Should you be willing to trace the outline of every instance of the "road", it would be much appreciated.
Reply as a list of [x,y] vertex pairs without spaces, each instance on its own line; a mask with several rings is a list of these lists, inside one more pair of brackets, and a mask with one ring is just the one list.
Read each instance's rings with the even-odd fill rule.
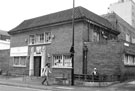
[[0,91],[53,91],[51,90],[46,90],[36,89],[24,87],[20,87],[10,86],[4,85],[0,85]]
[[123,84],[123,85],[115,87],[107,87],[103,88],[105,87],[101,88],[103,87],[99,88],[87,87],[68,87],[60,86],[52,88],[49,90],[38,89],[32,88],[23,87],[15,86],[1,85],[0,86],[0,91],[135,91],[135,85],[130,85],[132,84],[129,85],[127,84]]

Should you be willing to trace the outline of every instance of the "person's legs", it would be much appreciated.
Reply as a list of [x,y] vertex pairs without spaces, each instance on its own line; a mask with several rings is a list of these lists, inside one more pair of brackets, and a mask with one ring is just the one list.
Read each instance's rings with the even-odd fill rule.
[[44,76],[44,80],[42,82],[42,86],[47,79],[46,76]]
[[49,85],[48,80],[48,76],[46,76],[46,85]]

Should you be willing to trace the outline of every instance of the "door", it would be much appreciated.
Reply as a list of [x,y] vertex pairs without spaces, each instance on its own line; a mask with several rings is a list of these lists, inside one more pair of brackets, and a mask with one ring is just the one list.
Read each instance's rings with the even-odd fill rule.
[[40,76],[41,72],[41,56],[35,56],[34,59],[34,76]]

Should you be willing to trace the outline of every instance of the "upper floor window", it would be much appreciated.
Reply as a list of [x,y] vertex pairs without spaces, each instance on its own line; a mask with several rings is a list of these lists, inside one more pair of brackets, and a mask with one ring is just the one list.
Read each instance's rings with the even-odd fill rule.
[[92,31],[93,29],[92,40],[92,41],[97,42],[99,41],[99,37],[100,33],[97,28],[93,27]]
[[35,36],[34,35],[30,35],[29,38],[29,44],[34,44],[35,42]]
[[101,35],[102,39],[107,40],[109,39],[109,33],[106,31],[102,30],[101,33]]
[[96,42],[109,40],[113,40],[117,39],[117,35],[111,32],[107,32],[109,31],[105,29],[97,26],[96,25],[92,25],[90,26],[91,28],[90,32],[91,30],[92,32],[92,37],[91,37],[93,42]]
[[45,42],[51,42],[51,32],[45,32]]
[[36,43],[44,43],[44,33],[40,34],[36,34]]
[[132,37],[132,43],[135,43],[135,37]]
[[126,41],[130,42],[130,35],[128,34],[126,34]]
[[51,36],[51,32],[46,32],[44,33],[43,33],[32,35],[29,36],[29,44],[39,44],[46,43],[50,43],[52,39]]

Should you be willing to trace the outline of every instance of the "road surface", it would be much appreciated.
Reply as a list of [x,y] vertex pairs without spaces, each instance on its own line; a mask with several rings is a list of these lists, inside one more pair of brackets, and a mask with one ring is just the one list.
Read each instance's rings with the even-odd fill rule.
[[0,91],[53,91],[51,90],[44,90],[31,88],[23,87],[10,86],[4,85],[0,85]]

